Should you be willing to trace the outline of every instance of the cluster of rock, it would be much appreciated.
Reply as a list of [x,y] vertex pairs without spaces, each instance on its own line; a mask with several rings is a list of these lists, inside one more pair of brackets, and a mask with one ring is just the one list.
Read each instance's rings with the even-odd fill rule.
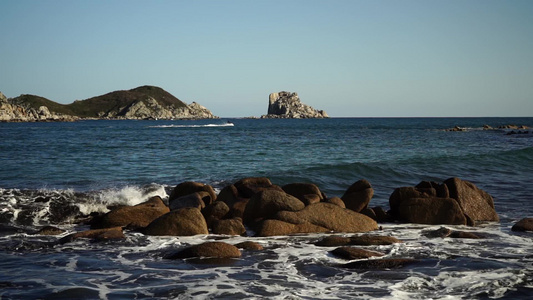
[[299,97],[297,93],[293,93],[284,91],[277,93],[270,93],[269,98],[268,114],[261,117],[262,118],[327,118],[329,117],[325,111],[321,110],[317,110],[312,107],[301,102]]
[[[525,125],[513,125],[515,124],[502,125],[497,127],[493,127],[486,124],[482,126],[483,130],[518,130],[521,134],[523,132],[519,130],[526,130],[530,128],[529,127]],[[458,132],[461,132],[468,131],[468,128],[465,127],[455,126],[453,128],[449,128],[444,131]],[[510,131],[513,132],[515,131]]]
[[37,108],[27,107],[17,104],[13,102],[8,99],[0,91],[0,121],[5,122],[9,121],[12,122],[22,122],[45,121],[75,121],[79,119],[78,117],[59,113],[52,112],[45,106],[41,106]]
[[213,115],[207,108],[195,102],[193,102],[186,106],[177,107],[172,105],[165,106],[152,97],[146,98],[148,99],[138,100],[125,107],[110,111],[103,111],[98,114],[101,119],[123,119],[144,120],[151,119],[155,120],[162,119],[214,119],[219,117]]

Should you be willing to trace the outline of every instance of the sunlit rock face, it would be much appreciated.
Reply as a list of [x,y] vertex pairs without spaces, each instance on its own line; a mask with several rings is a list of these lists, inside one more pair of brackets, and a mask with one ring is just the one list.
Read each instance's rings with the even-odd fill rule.
[[270,93],[269,98],[268,114],[261,117],[264,118],[327,118],[329,117],[325,111],[321,110],[317,110],[312,107],[301,102],[299,97],[297,93],[283,91],[276,93]]

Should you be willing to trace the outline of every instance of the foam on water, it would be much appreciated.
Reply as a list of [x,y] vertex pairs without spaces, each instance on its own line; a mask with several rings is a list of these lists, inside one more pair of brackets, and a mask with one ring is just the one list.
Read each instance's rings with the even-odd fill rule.
[[150,128],[196,128],[215,127],[232,127],[235,125],[232,123],[225,123],[223,124],[205,124],[201,125],[195,124],[179,125],[173,124],[175,125],[161,125],[147,126]]

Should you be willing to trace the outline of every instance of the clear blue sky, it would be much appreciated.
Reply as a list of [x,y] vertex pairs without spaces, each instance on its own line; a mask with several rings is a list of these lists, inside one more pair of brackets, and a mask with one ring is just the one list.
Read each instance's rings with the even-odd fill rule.
[[117,90],[129,89],[146,84],[160,86],[185,102],[197,101],[221,117],[259,116],[266,113],[269,93],[284,90],[298,92],[302,101],[335,117],[424,116],[533,116],[533,1],[497,0],[461,1],[337,1],[333,0],[275,1],[201,1],[56,1],[0,0],[0,91],[10,98],[23,94],[36,94],[61,103],[68,103]]

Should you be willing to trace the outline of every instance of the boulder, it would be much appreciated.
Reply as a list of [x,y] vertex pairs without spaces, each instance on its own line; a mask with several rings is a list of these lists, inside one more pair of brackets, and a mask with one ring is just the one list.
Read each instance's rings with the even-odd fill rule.
[[337,197],[331,197],[333,198],[329,198],[324,202],[333,204],[342,208],[346,208],[344,201],[341,198]]
[[433,189],[425,189],[413,187],[401,187],[395,189],[389,198],[389,202],[391,214],[395,217],[397,216],[399,208],[402,202],[407,199],[416,198],[428,198],[436,196],[436,191]]
[[461,208],[456,200],[449,198],[408,198],[402,202],[398,210],[397,218],[401,221],[410,223],[427,224],[433,224],[466,225],[467,221]]
[[207,205],[216,200],[216,194],[213,188],[209,185],[201,183],[195,182],[184,182],[177,185],[173,190],[169,198],[169,203],[175,199],[184,196],[197,192],[208,192],[210,199],[203,199],[204,203]]
[[371,185],[368,181],[363,179],[358,181],[351,185],[341,198],[344,202],[347,208],[352,210],[356,212],[360,212],[364,209],[367,208],[369,203],[372,198],[374,193],[373,189]]
[[164,236],[189,236],[201,234],[209,234],[206,222],[203,216],[198,208],[184,208],[172,211],[156,219],[147,226],[142,232],[147,235]]
[[390,236],[369,235],[365,234],[366,235],[348,237],[336,236],[331,236],[325,237],[315,243],[316,246],[323,246],[327,247],[340,246],[354,245],[363,246],[391,245],[395,243],[402,243],[402,241],[394,237]]
[[308,195],[303,195],[301,199],[300,199],[306,206],[309,205],[320,202],[322,198],[323,197],[315,194],[306,194]]
[[211,228],[212,224],[213,221],[222,219],[228,214],[230,210],[228,206],[225,202],[217,200],[204,208],[202,212],[209,228]]
[[256,236],[266,237],[267,236],[281,236],[295,234],[310,233],[314,233],[329,232],[330,230],[326,228],[309,223],[295,224],[273,219],[269,219],[261,222],[258,224],[256,232]]
[[173,254],[167,256],[164,258],[171,259],[199,258],[238,258],[242,255],[239,249],[233,245],[222,242],[207,242],[198,245],[194,245],[181,250]]
[[365,232],[378,229],[377,223],[370,218],[362,214],[338,206],[330,203],[322,202],[310,205],[299,211],[282,211],[276,214],[274,218],[281,221],[296,224],[310,223],[330,230],[334,232]]
[[176,210],[182,208],[191,207],[195,207],[201,210],[205,207],[206,203],[211,203],[212,196],[208,192],[204,191],[199,191],[201,192],[196,192],[176,198],[169,200],[169,206],[170,210]]
[[77,239],[82,238],[93,239],[98,241],[102,241],[120,239],[124,239],[125,237],[122,230],[122,227],[115,227],[113,228],[95,229],[74,233],[60,239],[59,242],[60,244],[71,242]]
[[319,200],[318,202],[323,199],[323,195],[319,188],[315,184],[309,183],[293,183],[282,186],[283,191],[284,191],[288,194],[293,196],[297,198],[303,202],[305,202],[306,197],[311,197],[311,195],[316,195]]
[[361,260],[348,263],[339,266],[342,267],[352,269],[362,269],[366,270],[371,269],[386,269],[399,268],[404,266],[410,264],[417,262],[418,261],[414,259],[394,258],[387,259],[373,259]]
[[252,177],[248,178],[244,178],[238,181],[234,185],[236,189],[237,189],[240,197],[243,198],[251,198],[255,194],[263,190],[275,188],[269,179],[264,177]]
[[533,218],[524,218],[522,219],[512,226],[511,230],[514,231],[533,231]]
[[218,220],[214,221],[212,227],[212,233],[216,234],[235,235],[240,235],[245,234],[246,230],[240,218],[232,218],[234,219],[230,219]]
[[264,249],[262,245],[256,242],[250,241],[246,241],[244,242],[243,242],[235,244],[235,245],[238,249],[251,250],[262,250]]
[[330,253],[337,257],[348,260],[362,259],[372,257],[379,257],[385,255],[382,253],[368,250],[359,248],[349,247],[340,247],[331,251]]
[[472,183],[458,178],[450,178],[444,182],[449,191],[450,197],[456,200],[466,215],[473,221],[499,221],[499,218],[495,210],[493,199],[490,195],[476,186]]
[[240,218],[242,219],[244,215],[244,212],[250,199],[243,199],[243,200],[236,202],[230,207],[230,211],[227,216],[230,218]]
[[63,233],[67,231],[64,230],[53,226],[45,226],[36,232],[36,234],[41,235],[58,235]]
[[169,212],[169,208],[164,203],[162,199],[158,196],[154,196],[147,201],[134,206],[124,206],[116,208],[99,218],[95,218],[91,225],[91,229],[104,228],[108,228],[122,226],[122,227],[127,226],[131,228],[140,228],[148,226],[152,221]]
[[302,201],[282,191],[274,190],[263,190],[253,195],[253,196],[248,203],[244,211],[243,218],[244,222],[247,224],[257,220],[272,218],[278,211],[297,211],[303,209],[305,206]]
[[220,192],[218,196],[217,195],[217,200],[226,203],[228,207],[232,207],[234,203],[243,200],[239,198],[239,192],[237,188],[233,184],[231,185],[225,186]]
[[436,182],[432,181],[423,181],[414,187],[417,189],[422,191],[426,191],[426,193],[430,194],[433,196],[441,198],[450,198],[450,196],[448,188],[445,184],[440,184]]

